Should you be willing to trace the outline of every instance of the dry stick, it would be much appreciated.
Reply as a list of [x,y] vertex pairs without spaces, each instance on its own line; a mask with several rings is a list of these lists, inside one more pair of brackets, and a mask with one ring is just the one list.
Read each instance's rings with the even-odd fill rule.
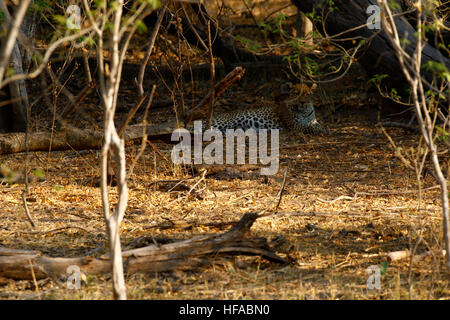
[[[54,90],[59,89],[60,89],[63,94],[67,97],[72,104],[76,103],[75,102],[75,98],[73,94],[67,89],[66,90],[65,85],[61,84],[60,80],[59,82],[59,77],[54,73],[51,67],[51,64],[49,63],[46,68],[46,70],[52,81],[52,83]],[[70,78],[69,76],[68,80]]]
[[35,290],[37,295],[39,295],[39,290],[35,274],[33,266],[31,259],[28,259],[31,271],[33,282],[35,286]]
[[192,186],[188,192],[187,196],[186,194],[186,198],[185,202],[189,199],[191,192],[196,188],[199,183],[200,185],[200,182],[204,180],[207,172],[207,170],[205,169],[202,174],[201,178]]
[[205,129],[209,129],[211,124],[213,113],[214,98],[215,84],[215,71],[214,58],[212,50],[211,34],[211,30],[210,25],[211,21],[209,18],[207,22],[208,42],[209,49],[210,69],[210,101],[206,124]]
[[148,137],[146,128],[147,124],[147,119],[148,111],[152,103],[156,87],[156,85],[153,85],[149,100],[147,104],[144,112],[143,123],[142,135],[143,135],[140,149],[138,153],[134,159],[129,169],[128,176],[129,176],[133,173],[135,165],[145,150],[146,146],[147,139]]
[[318,197],[317,199],[319,202],[326,203],[333,203],[340,200],[355,200],[357,197],[356,193],[353,197],[347,196],[342,195],[333,200],[325,200]]
[[82,52],[83,64],[87,78],[89,83],[92,83],[93,80],[92,77],[89,64],[89,60],[87,54],[84,50],[84,48],[82,48]]
[[158,155],[159,155],[170,165],[173,163],[167,159],[167,158],[159,149],[154,143],[149,140],[147,141],[146,141]]
[[[174,243],[155,245],[124,251],[121,255],[125,263],[126,273],[131,274],[137,272],[161,272],[179,269],[191,269],[212,262],[208,258],[223,254],[239,254],[260,255],[270,261],[286,264],[287,260],[277,256],[265,238],[259,237],[249,237],[250,229],[258,216],[254,213],[246,213],[233,229],[218,235],[216,234],[200,236],[191,239],[178,241]],[[31,259],[35,269],[37,279],[42,279],[51,276],[57,277],[64,274],[68,266],[77,264],[83,272],[91,274],[99,274],[110,273],[110,264],[113,257],[109,254],[102,255],[99,259],[88,256],[73,258],[53,258],[36,254],[15,254],[11,257],[11,249],[7,256],[0,256],[0,268],[3,277],[19,277],[23,279],[31,279],[30,273],[26,267],[29,263],[27,259]]]
[[[230,86],[244,75],[245,71],[242,67],[237,67],[228,74],[221,80],[215,85],[214,92],[214,98],[215,100]],[[203,118],[203,112],[197,110],[202,108],[210,103],[211,99],[212,92],[209,92],[208,95],[203,98],[191,111],[188,117],[188,122],[199,119],[199,118]]]
[[279,197],[277,204],[275,208],[275,211],[276,213],[281,202],[283,193],[285,187],[287,175],[287,168],[286,168],[284,173],[283,178],[282,184],[280,188]]
[[165,180],[160,180],[154,181],[148,184],[148,186],[151,186],[160,183],[177,183],[186,181],[194,179],[196,177],[190,177],[188,178],[181,179]]
[[413,169],[412,165],[411,164],[401,153],[397,147],[395,143],[389,134],[387,133],[382,124],[381,123],[379,127],[380,127],[383,133],[387,138],[394,149],[395,150],[395,154],[402,162],[407,168],[412,169]]
[[166,1],[162,9],[161,10],[151,36],[149,45],[148,45],[146,53],[141,65],[141,67],[138,76],[138,81],[135,77],[135,82],[137,86],[139,93],[140,96],[144,95],[143,84],[144,77],[146,66],[148,62],[155,43],[156,37],[159,31],[159,29],[166,11],[169,1]]
[[416,128],[417,127],[412,125],[399,122],[395,122],[388,121],[384,122],[380,122],[383,127],[395,127],[404,129],[409,130],[413,132],[418,132],[420,131]]
[[[177,43],[176,54],[177,58],[178,58],[174,64],[174,68],[170,67],[172,71],[173,81],[174,86],[171,92],[171,96],[174,102],[173,108],[174,110],[178,128],[180,120],[184,122],[186,118],[185,115],[185,106],[183,88],[183,78],[182,74],[183,70],[183,62],[181,44],[182,31],[181,20],[179,16],[179,10],[176,10],[175,15],[176,26],[177,36]],[[171,66],[170,62],[168,66]]]
[[272,200],[270,204],[263,210],[258,213],[258,218],[266,216],[265,212],[267,211],[277,198],[279,198],[278,202],[276,206],[275,211],[276,212],[281,201],[282,195],[284,189],[286,184],[287,172],[287,167],[284,172],[283,179],[280,189],[277,194]]
[[205,43],[201,37],[198,33],[196,28],[193,25],[185,8],[184,4],[181,4],[181,7],[185,15],[187,21],[191,30],[192,30],[196,37],[199,42],[205,50],[206,51],[208,51],[209,50]]
[[16,231],[17,233],[26,234],[47,234],[61,231],[69,229],[78,229],[83,231],[87,233],[89,233],[89,231],[81,227],[75,226],[65,226],[67,227],[62,227],[50,230],[44,231]]
[[36,227],[36,225],[29,211],[29,209],[27,205],[26,198],[26,197],[28,193],[26,190],[26,189],[28,186],[28,180],[26,176],[25,181],[26,186],[24,191],[23,191],[21,196],[25,212],[27,217],[29,221],[32,226],[32,227]]
[[24,171],[25,187],[21,195],[24,208],[25,212],[26,215],[33,228],[37,226],[36,225],[30,213],[29,209],[27,205],[26,196],[28,195],[29,191],[29,181],[28,172],[29,150],[29,132],[30,110],[30,106],[27,102],[27,100],[25,101],[26,105],[26,112],[25,145],[25,166]]
[[68,108],[64,111],[62,115],[62,119],[65,120],[75,111],[78,106],[86,97],[91,91],[95,86],[95,81],[92,81],[92,78],[89,83],[81,92],[76,98],[75,102]]
[[145,100],[148,94],[146,92],[145,94],[141,96],[141,98],[134,108],[132,108],[129,112],[126,119],[124,121],[120,126],[118,131],[118,135],[121,136],[131,120],[133,118],[137,111]]
[[24,100],[24,98],[22,97],[18,97],[4,101],[1,101],[0,103],[0,107],[1,107],[18,102]]

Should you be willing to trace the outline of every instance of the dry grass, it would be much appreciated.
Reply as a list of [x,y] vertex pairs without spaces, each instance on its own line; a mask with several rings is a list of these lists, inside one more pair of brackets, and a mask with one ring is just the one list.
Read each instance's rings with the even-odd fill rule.
[[[416,247],[418,253],[441,247],[441,215],[438,189],[424,190],[419,202],[416,179],[413,173],[405,170],[386,143],[384,136],[362,114],[349,116],[333,127],[329,137],[307,137],[308,144],[293,137],[282,136],[281,167],[278,175],[267,179],[258,176],[258,172],[208,177],[198,185],[189,198],[185,196],[201,175],[182,182],[185,190],[169,191],[150,182],[190,177],[189,170],[174,168],[149,149],[130,179],[130,200],[122,231],[123,247],[138,237],[188,238],[199,234],[223,232],[219,229],[201,226],[205,223],[238,220],[245,212],[262,210],[270,203],[279,188],[284,168],[288,168],[288,181],[277,216],[258,220],[252,228],[254,234],[270,238],[282,235],[287,240],[279,250],[279,255],[292,257],[293,263],[285,266],[276,265],[256,257],[216,258],[212,266],[190,272],[178,272],[159,274],[134,274],[127,277],[128,294],[131,299],[367,299],[450,299],[449,276],[440,257],[429,257],[412,265],[406,260],[390,263],[381,278],[381,290],[368,290],[366,268],[386,262],[388,252]],[[41,168],[45,173],[45,180],[32,183],[29,205],[41,233],[32,233],[19,198],[24,185],[0,185],[0,245],[11,248],[34,249],[52,256],[100,255],[105,252],[106,243],[99,188],[95,186],[99,175],[97,151],[69,152],[32,153],[30,162],[31,168]],[[88,277],[81,290],[67,291],[64,280],[48,279],[38,282],[38,295],[33,281],[0,280],[0,298],[91,299],[108,299],[112,296],[108,277]],[[197,226],[185,229],[162,229],[153,227],[168,220],[195,222]],[[398,145],[408,147],[413,145],[415,138],[399,129],[389,130]],[[15,170],[23,170],[24,155],[1,156],[0,162]],[[434,186],[433,177],[425,177],[423,188]],[[128,150],[130,159],[139,146],[129,146]],[[157,144],[168,155],[172,146]],[[65,226],[69,228],[48,232]]]

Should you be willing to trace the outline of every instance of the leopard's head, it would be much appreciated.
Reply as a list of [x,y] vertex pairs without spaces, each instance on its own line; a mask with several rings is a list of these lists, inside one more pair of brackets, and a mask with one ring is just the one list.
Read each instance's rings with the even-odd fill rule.
[[297,85],[291,86],[291,90],[289,92],[289,98],[281,102],[282,116],[283,120],[291,130],[298,130],[302,132],[314,134],[328,134],[329,130],[318,122],[316,118],[315,111],[312,100],[313,92],[318,85],[314,84],[310,87],[303,85]]

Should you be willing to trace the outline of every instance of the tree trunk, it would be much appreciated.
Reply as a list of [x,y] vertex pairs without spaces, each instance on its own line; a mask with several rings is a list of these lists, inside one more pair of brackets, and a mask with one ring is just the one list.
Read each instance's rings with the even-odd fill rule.
[[298,9],[297,12],[297,35],[305,39],[305,43],[308,45],[313,45],[313,39],[312,34],[313,30],[313,26],[312,22],[308,19],[304,13]]
[[[2,100],[5,105],[0,108],[0,132],[23,132],[26,128],[27,109],[29,105],[28,97],[25,80],[20,80],[12,83],[8,86],[9,92]],[[28,48],[25,46],[20,46],[16,40],[15,42],[9,60],[8,66],[14,70],[14,74],[23,74],[28,68],[30,64],[32,55],[31,44],[27,43]],[[25,16],[20,26],[20,30],[27,38],[22,41],[34,39],[37,21],[36,16],[37,16],[36,12],[31,16]],[[0,5],[8,24],[13,19],[9,13],[4,1]]]
[[[403,75],[393,48],[385,31],[365,27],[343,34],[340,38],[356,38],[357,41],[362,38],[368,39],[373,37],[359,56],[358,61],[366,70],[370,76],[378,74],[388,74],[389,78],[386,79],[386,83],[391,87],[395,87],[399,92],[405,92],[409,86]],[[324,34],[332,36],[360,26],[366,24],[370,15],[366,13],[368,6],[377,5],[376,0],[358,0],[346,1],[334,1],[335,5],[337,9],[331,11],[324,8],[327,15],[325,22],[316,24],[317,29]],[[416,31],[405,18],[397,17],[395,21],[400,38],[407,39],[410,44],[406,47],[405,51],[412,55],[417,45],[417,40],[415,36]],[[422,61],[425,65],[428,61],[443,62],[450,69],[450,61],[446,58],[437,50],[429,44],[425,44],[422,55]],[[303,12],[311,12],[315,10],[316,14],[323,12],[318,6],[323,4],[323,0],[291,0],[293,4]],[[355,47],[354,39],[340,42],[346,49]],[[432,82],[433,76],[428,70],[423,70],[423,74],[428,82]]]

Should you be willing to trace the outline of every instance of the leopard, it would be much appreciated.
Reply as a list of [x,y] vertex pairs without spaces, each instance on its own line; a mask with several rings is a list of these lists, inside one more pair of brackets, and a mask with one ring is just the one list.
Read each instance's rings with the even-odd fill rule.
[[[298,132],[315,135],[324,134],[329,134],[329,129],[318,122],[316,118],[315,109],[312,100],[312,88],[307,94],[301,93],[295,98],[278,103],[267,101],[262,101],[247,109],[237,110],[221,113],[212,117],[211,122],[211,128],[226,133],[226,129],[240,129],[244,130],[253,129],[257,131],[261,129],[276,129],[287,130],[292,133]],[[205,126],[205,120],[202,125]]]

